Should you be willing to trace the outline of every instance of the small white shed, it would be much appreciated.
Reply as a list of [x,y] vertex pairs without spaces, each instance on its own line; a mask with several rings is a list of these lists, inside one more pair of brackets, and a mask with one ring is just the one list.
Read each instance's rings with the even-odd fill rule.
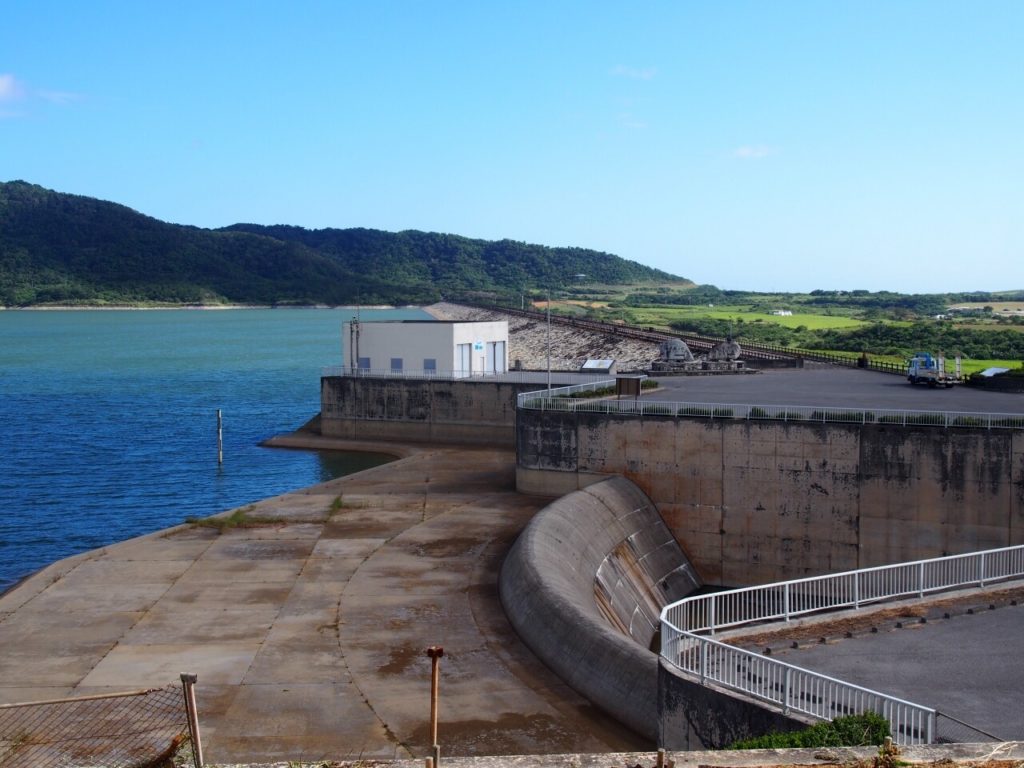
[[505,373],[508,368],[508,321],[483,322],[430,320],[414,320],[363,322],[353,321],[343,323],[342,332],[345,366],[350,369],[382,374],[405,375],[441,375],[459,377]]

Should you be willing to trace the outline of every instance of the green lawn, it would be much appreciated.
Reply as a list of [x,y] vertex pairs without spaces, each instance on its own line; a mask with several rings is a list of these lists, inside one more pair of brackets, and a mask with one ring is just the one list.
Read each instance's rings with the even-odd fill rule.
[[631,308],[628,311],[636,324],[667,326],[674,321],[695,318],[706,318],[737,321],[742,319],[744,323],[757,322],[774,323],[783,327],[794,328],[804,326],[809,329],[853,328],[865,325],[865,321],[846,316],[802,313],[785,316],[779,316],[764,312],[755,312],[744,306],[733,306],[725,308],[711,308],[704,306],[683,306],[679,307],[653,307]]
[[[962,359],[961,368],[964,376],[992,367],[1018,368],[1022,366],[1022,361],[1014,360],[979,359]],[[872,355],[868,358],[873,361],[894,363],[903,365],[907,364],[907,358],[893,355]],[[854,359],[861,357],[859,353],[839,350],[813,350],[847,358]],[[948,358],[946,364],[947,370],[952,371],[955,367],[955,362],[952,358]]]

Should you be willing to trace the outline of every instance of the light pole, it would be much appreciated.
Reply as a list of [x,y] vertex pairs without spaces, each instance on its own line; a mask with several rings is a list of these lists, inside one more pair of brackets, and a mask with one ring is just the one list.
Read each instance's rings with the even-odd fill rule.
[[551,300],[550,287],[547,294],[546,315],[546,339],[547,361],[547,389],[550,393],[551,387],[551,350],[550,333],[551,327],[550,318]]

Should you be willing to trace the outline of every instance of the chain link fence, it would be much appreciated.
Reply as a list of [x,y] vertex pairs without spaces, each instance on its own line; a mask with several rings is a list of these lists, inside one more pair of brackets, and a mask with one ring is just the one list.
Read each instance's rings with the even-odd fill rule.
[[[163,768],[175,765],[172,758],[188,754],[193,724],[197,723],[189,711],[191,681],[183,680],[184,686],[174,684],[164,688],[31,703],[0,705],[0,768],[65,768],[91,766],[107,768]],[[201,759],[190,755],[187,762],[201,768]],[[201,755],[201,749],[192,752]]]

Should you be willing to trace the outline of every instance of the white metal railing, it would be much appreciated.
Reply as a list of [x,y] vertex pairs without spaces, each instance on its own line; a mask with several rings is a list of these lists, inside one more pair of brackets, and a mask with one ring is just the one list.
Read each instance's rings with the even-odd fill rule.
[[[481,371],[453,370],[447,371],[380,368],[355,368],[348,366],[329,366],[321,369],[321,377],[357,377],[376,378],[450,380],[479,379],[517,383],[532,383],[543,387],[548,373],[541,371]],[[607,379],[607,374],[596,373],[556,371],[551,373],[552,381],[559,384],[576,381],[589,382]]]
[[813,423],[889,424],[903,426],[931,426],[951,428],[964,427],[1024,429],[1024,413],[996,413],[898,410],[894,409],[867,409],[826,406],[768,405],[685,402],[634,399],[590,401],[569,399],[555,390],[525,393],[519,396],[518,406],[525,409],[572,412],[594,412],[644,416],[653,415],[718,419],[767,420],[788,422]]
[[858,608],[862,605],[970,586],[984,586],[999,581],[1024,576],[1024,545],[832,574],[691,597],[665,607],[661,615],[662,657],[671,664],[705,681],[711,681],[780,706],[785,711],[796,711],[825,719],[869,709],[889,718],[897,743],[929,743],[935,735],[935,711],[924,707],[720,643],[701,633],[774,620],[788,621],[797,616],[840,608]]
[[921,597],[928,593],[970,586],[984,586],[993,582],[1024,576],[1024,545],[870,568],[720,592],[688,598],[668,606],[663,610],[663,619],[684,631],[714,633],[718,630],[772,620],[785,620],[820,611],[844,608],[858,608],[865,604],[914,596]]
[[775,660],[770,657],[718,642],[710,638],[669,628],[668,635],[663,621],[662,630],[662,657],[678,668],[698,678],[702,684],[713,683],[775,705],[785,714],[798,713],[825,720],[869,711],[876,712],[888,720],[894,740],[900,744],[927,744],[934,740],[936,713],[933,709]]

